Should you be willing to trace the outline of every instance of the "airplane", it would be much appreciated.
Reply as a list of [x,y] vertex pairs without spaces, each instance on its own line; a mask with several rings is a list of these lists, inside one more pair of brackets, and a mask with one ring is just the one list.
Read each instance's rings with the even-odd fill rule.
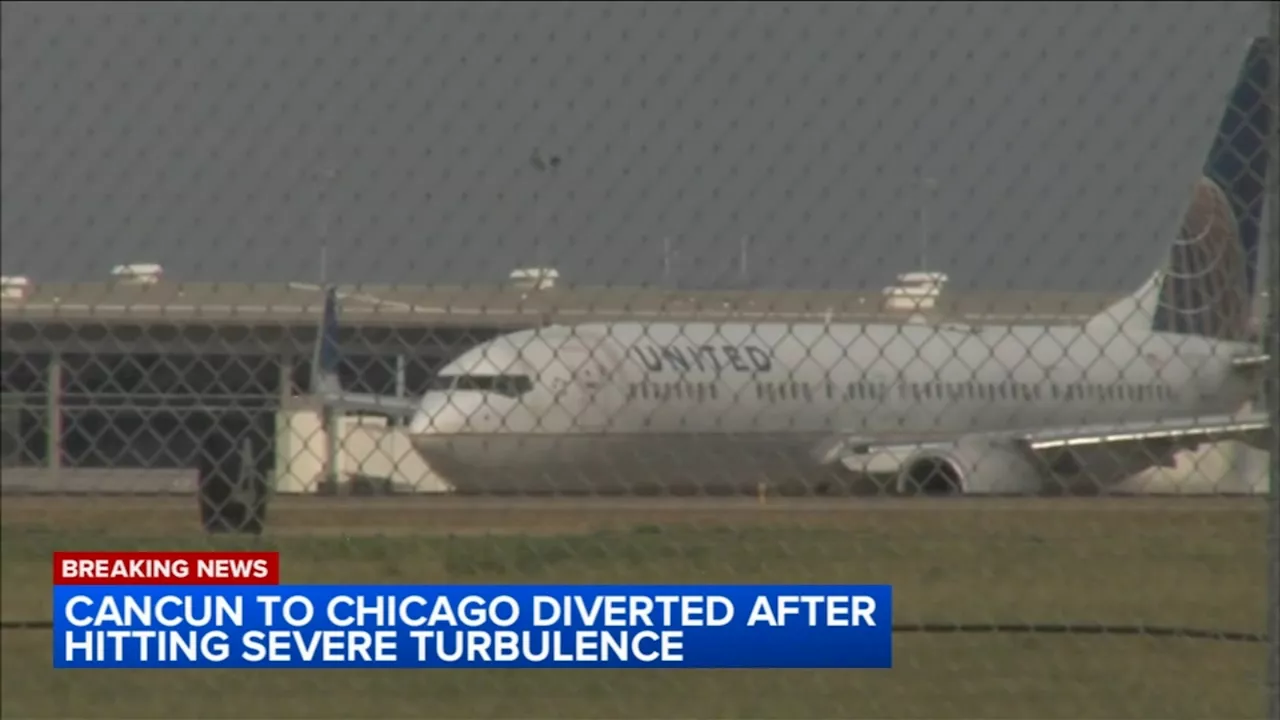
[[337,380],[338,293],[328,288],[317,351],[317,393],[331,408],[404,416],[416,452],[460,493],[855,493],[872,457],[890,457],[889,493],[965,495],[1054,494],[1102,491],[1148,467],[1172,464],[1174,453],[1208,442],[1234,439],[1267,449],[1268,415],[1242,408],[1256,395],[1271,361],[1250,337],[1250,309],[1256,282],[1270,117],[1268,40],[1253,39],[1166,261],[1140,288],[1078,326],[943,326],[774,322],[618,322],[557,325],[513,332],[471,348],[443,368],[420,399],[344,393]]

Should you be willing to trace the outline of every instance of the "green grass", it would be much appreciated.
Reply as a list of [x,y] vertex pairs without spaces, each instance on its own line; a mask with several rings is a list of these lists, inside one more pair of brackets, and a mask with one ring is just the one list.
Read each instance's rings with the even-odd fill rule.
[[[49,618],[50,554],[54,549],[268,547],[280,550],[286,583],[695,582],[886,582],[894,584],[898,622],[1148,624],[1262,632],[1265,628],[1265,503],[1181,503],[1171,505],[1082,503],[1051,505],[908,505],[837,512],[693,509],[685,510],[501,510],[405,503],[300,505],[272,517],[281,532],[257,541],[224,538],[214,543],[195,532],[189,509],[159,505],[27,501],[21,508],[6,498],[0,532],[5,620]],[[888,718],[1250,718],[1263,716],[1265,645],[1143,637],[1046,635],[901,635],[891,671],[52,671],[48,632],[6,631],[2,640],[4,717],[218,718],[460,718],[875,717]]]

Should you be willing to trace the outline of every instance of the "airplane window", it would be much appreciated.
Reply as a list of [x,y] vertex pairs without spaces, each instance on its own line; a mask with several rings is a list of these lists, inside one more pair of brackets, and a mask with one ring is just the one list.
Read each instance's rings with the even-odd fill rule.
[[628,390],[628,394],[627,396],[630,401],[636,398],[638,393],[637,384],[630,384]]
[[711,399],[716,399],[718,391],[717,390],[717,384],[711,383],[708,388]]
[[806,402],[812,402],[812,388],[810,384],[806,383],[802,385],[802,387]]
[[[490,376],[474,375],[447,376],[452,382],[447,388],[453,390],[472,391],[493,393],[511,397],[518,397],[532,390],[533,386],[530,377],[521,375],[494,375]],[[436,377],[436,382],[443,381],[446,377]]]
[[680,383],[674,383],[674,394],[677,399],[683,399],[682,384]]

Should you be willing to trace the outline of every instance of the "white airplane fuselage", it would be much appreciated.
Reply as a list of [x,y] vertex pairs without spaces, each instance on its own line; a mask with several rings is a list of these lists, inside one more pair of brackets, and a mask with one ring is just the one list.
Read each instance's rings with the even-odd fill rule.
[[[891,325],[621,323],[548,328],[514,333],[473,349],[442,370],[441,377],[487,376],[529,378],[528,389],[518,395],[454,389],[426,393],[411,426],[414,443],[430,465],[461,490],[481,492],[550,491],[595,492],[756,492],[761,482],[777,491],[810,492],[850,478],[814,463],[814,446],[834,434],[958,437],[966,434],[1129,421],[1234,411],[1254,389],[1231,375],[1231,359],[1243,346],[1193,337],[1144,334],[1130,341],[1112,327],[995,327],[960,329]],[[1106,469],[1092,457],[1089,482],[1107,481],[1151,464],[1152,457],[1115,458],[1110,450]]]

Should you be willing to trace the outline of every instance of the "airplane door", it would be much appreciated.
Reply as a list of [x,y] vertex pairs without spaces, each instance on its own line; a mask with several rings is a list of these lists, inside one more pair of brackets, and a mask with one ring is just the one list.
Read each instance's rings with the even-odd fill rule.
[[594,347],[576,341],[560,346],[561,359],[566,367],[568,382],[564,392],[573,397],[573,401],[567,404],[576,409],[575,417],[571,420],[579,429],[598,430],[606,428],[614,415],[622,406],[623,397],[612,376],[612,370],[618,366],[617,358],[604,343],[596,343]]

